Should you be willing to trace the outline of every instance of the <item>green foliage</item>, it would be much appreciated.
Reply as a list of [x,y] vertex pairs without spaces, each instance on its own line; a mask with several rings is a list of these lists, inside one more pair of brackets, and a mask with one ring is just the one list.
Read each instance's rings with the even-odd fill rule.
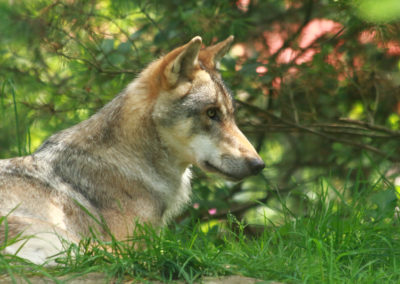
[[[241,273],[266,279],[283,279],[287,281],[318,282],[322,278],[328,282],[340,282],[340,276],[350,282],[373,282],[371,274],[391,282],[399,278],[395,268],[398,257],[396,228],[397,196],[393,190],[393,183],[400,174],[397,164],[400,160],[399,138],[400,134],[399,54],[397,50],[400,40],[397,1],[286,1],[282,0],[252,1],[240,8],[241,1],[157,1],[153,0],[39,1],[0,1],[0,158],[32,153],[51,134],[86,119],[116,95],[152,60],[200,34],[207,45],[233,34],[238,45],[222,60],[221,69],[222,76],[238,100],[237,120],[240,127],[253,142],[268,166],[259,176],[234,184],[195,169],[193,205],[177,222],[190,228],[195,235],[186,235],[190,230],[178,226],[162,238],[157,237],[150,258],[123,245],[116,255],[102,251],[100,242],[95,260],[89,257],[92,246],[87,246],[87,252],[81,259],[69,260],[68,265],[89,272],[87,261],[99,269],[105,262],[113,264],[107,272],[111,275],[140,275],[144,277],[179,278],[191,281],[204,274]],[[267,227],[259,239],[235,242],[231,239],[224,239],[212,229],[215,224],[222,224],[229,234],[233,233],[233,222],[225,220],[228,212],[240,222],[246,222],[244,233],[253,234],[261,227]],[[337,27],[316,38],[307,46],[302,42],[311,24],[317,22],[317,32],[323,30],[321,19]],[[137,259],[135,263],[119,257],[123,253]],[[271,33],[279,45],[271,52]],[[203,256],[200,245],[210,247],[209,254]],[[168,268],[162,276],[155,275],[153,270]],[[308,52],[314,53],[308,60],[298,60]],[[283,59],[289,49],[294,58]],[[263,67],[268,72],[259,74],[257,67]],[[4,272],[15,266],[2,266]],[[191,228],[194,219],[201,223]]]
[[367,20],[374,22],[384,22],[395,21],[400,19],[400,3],[395,0],[387,0],[376,2],[378,1],[364,0],[359,1],[354,1],[355,8],[357,9],[360,16]]

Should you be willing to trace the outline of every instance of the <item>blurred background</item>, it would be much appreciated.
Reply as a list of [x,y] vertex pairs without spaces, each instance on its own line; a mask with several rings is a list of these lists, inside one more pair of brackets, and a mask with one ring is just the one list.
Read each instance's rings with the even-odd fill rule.
[[283,222],[283,210],[297,216],[303,216],[321,194],[328,198],[350,199],[360,194],[365,186],[369,186],[368,210],[370,218],[391,218],[397,209],[397,190],[400,186],[400,2],[396,0],[373,1],[369,0],[262,0],[215,1],[181,0],[162,1],[150,0],[97,0],[81,1],[75,0],[45,1],[0,0],[0,158],[31,154],[51,134],[86,119],[114,97],[151,61],[200,34],[206,46],[234,34],[236,39],[229,54],[222,60],[221,73],[226,83],[233,92],[238,104],[237,121],[239,126],[257,148],[267,165],[262,174],[234,184],[195,169],[193,202],[177,222],[199,220],[209,225],[225,223],[227,212],[247,223],[249,233],[255,233],[266,226]]

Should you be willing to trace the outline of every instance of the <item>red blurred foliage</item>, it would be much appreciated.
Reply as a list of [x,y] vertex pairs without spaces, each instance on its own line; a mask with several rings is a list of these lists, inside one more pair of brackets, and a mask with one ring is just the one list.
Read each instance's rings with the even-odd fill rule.
[[400,43],[396,41],[392,40],[386,41],[379,40],[377,33],[375,30],[366,30],[362,32],[361,32],[358,38],[359,42],[363,44],[376,44],[377,46],[386,50],[386,54],[390,56],[400,56]]
[[[259,76],[263,76],[268,72],[268,68],[264,65],[269,64],[272,59],[275,66],[279,66],[285,64],[289,66],[285,76],[273,79],[272,86],[279,90],[281,84],[287,77],[297,73],[299,69],[295,66],[311,62],[315,55],[321,52],[321,44],[318,40],[328,37],[337,37],[337,42],[331,53],[325,57],[325,61],[334,67],[338,72],[338,81],[344,80],[346,76],[343,71],[345,67],[347,74],[353,74],[355,70],[360,70],[364,64],[364,59],[360,56],[355,56],[352,61],[352,66],[348,66],[348,62],[345,62],[345,52],[339,49],[346,41],[339,39],[344,29],[342,24],[329,19],[319,18],[314,18],[302,27],[299,32],[300,23],[294,23],[276,22],[272,24],[271,29],[263,32],[261,39],[250,44],[239,43],[234,46],[236,56],[240,58],[235,69],[239,70],[244,62],[256,52],[258,55],[257,61],[261,64],[255,69]],[[385,49],[386,56],[400,56],[400,43],[394,40],[384,41],[378,38],[376,30],[365,30],[359,34],[358,38],[359,44],[374,44],[379,48]],[[237,8],[243,12],[248,11],[251,0],[236,0]],[[288,9],[294,5],[300,6],[298,4],[288,1],[286,7]]]
[[[292,35],[296,33],[299,28],[300,24],[274,23],[272,29],[263,32],[263,37],[264,41],[254,42],[254,48],[259,54],[258,61],[262,64],[267,64],[272,56],[275,62],[278,66],[282,64],[295,65],[300,65],[312,61],[314,55],[320,52],[320,47],[315,43],[320,38],[327,35],[333,36],[339,33],[343,28],[341,24],[327,19],[313,19],[306,25],[302,29],[299,35],[295,41],[294,47],[285,47],[285,43]],[[334,65],[340,60],[341,56],[337,53],[326,59],[328,63]],[[276,77],[272,82],[272,87],[279,90],[282,82],[285,78]],[[267,72],[267,68],[261,65],[255,70],[258,74],[263,75]],[[288,69],[287,75],[295,74],[298,70],[294,65]]]
[[236,3],[237,6],[240,11],[244,12],[244,13],[248,11],[248,8],[250,4],[251,0],[237,0]]

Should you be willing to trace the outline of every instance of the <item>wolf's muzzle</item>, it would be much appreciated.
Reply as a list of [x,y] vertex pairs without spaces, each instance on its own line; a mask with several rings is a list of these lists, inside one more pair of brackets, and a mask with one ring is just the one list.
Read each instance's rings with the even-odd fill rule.
[[262,159],[256,158],[249,158],[247,162],[251,172],[254,175],[258,174],[263,168],[264,170],[265,164]]

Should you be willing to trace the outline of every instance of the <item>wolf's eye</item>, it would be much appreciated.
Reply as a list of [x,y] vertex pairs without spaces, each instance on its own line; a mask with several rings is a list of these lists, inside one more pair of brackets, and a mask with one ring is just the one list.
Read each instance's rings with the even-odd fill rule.
[[217,110],[215,108],[212,108],[208,109],[206,113],[209,118],[213,119],[217,119]]

